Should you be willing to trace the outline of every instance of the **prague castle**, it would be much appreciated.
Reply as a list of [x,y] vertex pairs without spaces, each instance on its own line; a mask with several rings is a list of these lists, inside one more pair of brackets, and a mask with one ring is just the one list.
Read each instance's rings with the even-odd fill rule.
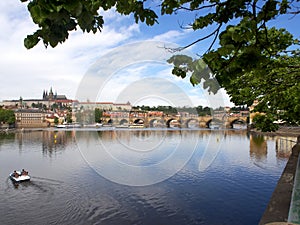
[[15,109],[38,108],[40,109],[51,108],[55,103],[59,108],[72,107],[74,111],[81,108],[93,110],[96,108],[98,108],[111,111],[120,110],[130,111],[132,107],[129,102],[125,103],[102,102],[80,102],[77,100],[73,100],[69,99],[64,95],[59,95],[55,92],[54,94],[51,86],[49,92],[44,90],[42,94],[42,99],[24,99],[21,97],[17,100],[5,100],[2,102],[0,102],[0,106],[2,106],[6,108]]
[[67,100],[67,97],[64,95],[57,95],[57,93],[53,94],[52,88],[51,86],[49,93],[48,95],[48,92],[44,90],[43,93],[43,98],[41,98],[45,101],[62,100]]
[[49,93],[45,91],[44,89],[43,94],[41,99],[24,99],[21,97],[17,100],[5,100],[2,102],[0,104],[1,105],[7,108],[13,108],[11,109],[22,108],[37,108],[50,107],[55,103],[61,106],[71,106],[74,101],[69,99],[64,95],[57,95],[57,93],[53,93],[52,87],[51,86]]
[[[130,103],[128,102],[124,104],[116,104],[112,102],[80,102],[77,100],[73,100],[69,99],[64,95],[58,95],[55,91],[55,94],[53,93],[52,86],[49,91],[43,91],[41,99],[24,99],[21,97],[17,100],[5,100],[0,103],[0,107],[14,110],[15,115],[16,119],[15,125],[17,128],[21,128],[48,127],[53,124],[53,119],[56,117],[63,121],[67,118],[68,114],[72,113],[71,114],[73,123],[76,121],[76,112],[84,110],[95,110],[96,107],[103,110],[112,111],[130,111],[132,107]],[[70,108],[72,109],[70,113]]]

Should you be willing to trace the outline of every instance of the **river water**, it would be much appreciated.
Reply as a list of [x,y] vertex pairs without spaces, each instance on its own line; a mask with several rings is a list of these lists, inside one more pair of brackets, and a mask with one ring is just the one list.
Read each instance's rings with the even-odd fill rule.
[[[28,131],[5,134],[0,134],[0,224],[130,224],[209,224],[248,225],[258,224],[272,193],[289,157],[292,142],[285,137],[266,137],[249,135],[246,131],[238,130],[129,130],[58,130]],[[14,169],[27,169],[31,176],[31,181],[16,185],[7,177]]]

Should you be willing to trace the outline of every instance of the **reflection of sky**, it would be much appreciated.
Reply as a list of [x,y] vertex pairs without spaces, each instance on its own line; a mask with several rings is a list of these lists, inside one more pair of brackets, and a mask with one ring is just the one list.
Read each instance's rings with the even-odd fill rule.
[[[251,158],[250,151],[250,140],[245,131],[212,131],[208,130],[196,131],[150,131],[143,130],[139,131],[128,131],[76,132],[76,146],[70,131],[60,131],[62,148],[51,156],[42,152],[43,145],[50,145],[54,132],[46,132],[43,140],[41,132],[26,133],[22,140],[18,133],[12,138],[0,138],[0,181],[6,188],[0,188],[0,195],[4,197],[0,204],[0,208],[29,204],[26,208],[27,213],[36,215],[36,208],[41,208],[38,212],[41,218],[48,222],[49,214],[55,212],[57,221],[80,222],[119,224],[153,224],[153,221],[164,224],[167,222],[171,224],[240,224],[247,225],[257,224],[272,193],[286,161],[278,161],[274,147],[275,139],[268,140],[268,148],[267,159],[262,166],[256,166],[256,158]],[[151,162],[158,162],[161,158],[170,156],[173,152],[168,147],[173,143],[184,143],[176,150],[175,157],[170,162],[153,173],[145,174],[143,170],[133,171],[122,171],[108,160],[99,147],[108,146],[113,154],[121,160],[135,160],[142,159],[134,152],[130,152],[130,147],[140,148],[144,140],[147,144],[144,149],[149,149],[152,140],[155,151],[160,142],[166,141],[162,146],[165,150],[147,152]],[[176,168],[183,158],[190,154],[189,150],[197,139],[196,148],[191,157],[182,169],[178,170],[176,174],[163,182],[147,186],[139,187],[126,186],[111,182],[103,177],[99,169],[109,169],[113,172],[122,174],[137,180],[142,175],[146,176],[143,180],[148,180],[163,173]],[[22,186],[18,192],[13,192],[5,180],[8,173],[17,165],[28,169],[34,177],[31,186]],[[212,141],[210,146],[215,147],[218,141],[222,140],[221,147],[215,159],[205,171],[198,171],[199,161],[204,157],[208,140]],[[9,199],[6,197],[16,193],[19,195],[26,192],[30,194],[21,199],[14,205],[12,202],[14,198]],[[0,222],[9,215],[1,215],[5,211],[1,210]],[[22,151],[18,150],[19,141],[22,141]],[[47,205],[42,205],[41,199],[47,199]],[[131,158],[127,158],[124,154],[131,154]],[[130,182],[130,178],[121,180]],[[35,189],[38,184],[41,189]]]
[[121,142],[121,136],[116,137],[112,140],[104,139],[99,138],[95,133],[89,133],[89,140],[88,142],[78,134],[77,143],[83,156],[93,169],[108,179],[125,184],[132,185],[142,185],[155,183],[168,178],[182,168],[192,155],[197,144],[197,140],[196,136],[191,136],[187,139],[180,135],[180,131],[175,134],[169,132],[163,137],[161,133],[152,135],[147,140],[137,139],[134,136]]
[[[136,181],[142,177],[145,182],[158,177],[163,173],[164,175],[171,174],[172,171],[180,171],[185,164],[198,168],[200,174],[210,170],[214,171],[214,173],[234,173],[245,170],[251,173],[257,173],[257,170],[272,170],[276,171],[277,166],[276,155],[276,151],[270,152],[267,157],[274,160],[263,165],[261,160],[251,155],[249,150],[250,146],[248,138],[221,131],[212,133],[210,137],[197,132],[188,132],[168,133],[164,135],[155,135],[155,131],[151,131],[149,134],[141,137],[128,133],[128,135],[114,134],[112,139],[101,138],[91,135],[87,143],[84,137],[77,136],[77,138],[81,152],[91,167],[95,169],[100,175],[104,171],[109,171],[109,177],[103,176],[109,179],[115,176],[117,172],[123,177],[121,182],[133,182],[130,177],[127,181],[128,174],[135,176]],[[233,168],[228,170],[222,171],[226,167]]]
[[[198,131],[188,132],[180,131],[168,132],[164,131],[120,131],[100,132],[101,136],[88,135],[84,132],[80,132],[83,136],[76,134],[76,141],[83,142],[78,145],[79,149],[88,162],[97,169],[104,167],[107,169],[111,168],[111,160],[115,160],[124,165],[128,164],[136,168],[141,167],[147,167],[155,169],[150,172],[148,179],[152,179],[155,174],[163,171],[168,173],[173,170],[188,171],[194,171],[201,175],[211,170],[217,173],[236,173],[239,169],[247,171],[251,173],[269,171],[270,175],[277,170],[278,166],[286,161],[277,152],[276,139],[263,140],[263,147],[264,151],[257,150],[254,155],[251,152],[251,136],[249,140],[246,136],[232,135],[234,133],[211,131]],[[0,151],[4,152],[4,159],[9,152],[3,151],[8,147],[16,140],[17,148],[20,154],[15,160],[21,160],[22,156],[29,157],[33,150],[36,156],[28,161],[16,161],[15,164],[25,165],[25,167],[36,160],[36,164],[40,165],[40,150],[43,150],[43,158],[56,158],[61,156],[69,145],[73,145],[75,139],[68,133],[61,131],[58,133],[44,132],[42,136],[40,132],[16,134],[14,139],[2,139],[0,146]],[[211,163],[207,168],[203,171],[197,172],[200,160]],[[215,151],[219,146],[220,148],[217,152],[213,152],[217,155],[212,162],[209,162],[210,158],[209,152]],[[183,159],[189,162],[186,166],[191,169],[187,169],[180,170],[182,164],[184,166]],[[229,169],[223,171],[223,167],[227,167],[232,168],[236,168],[237,171]],[[123,170],[119,166],[111,171]],[[104,157],[102,153],[109,153],[109,157]],[[141,176],[145,171],[141,170],[137,172]],[[210,139],[210,145],[206,144]],[[194,174],[189,178],[193,179]],[[193,152],[193,147],[197,148]],[[9,154],[15,154],[13,151]],[[185,178],[188,179],[189,175]]]

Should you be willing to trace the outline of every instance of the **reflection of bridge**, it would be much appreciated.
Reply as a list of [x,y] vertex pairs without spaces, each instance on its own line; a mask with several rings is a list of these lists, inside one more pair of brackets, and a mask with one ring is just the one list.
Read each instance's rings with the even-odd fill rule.
[[221,116],[196,116],[184,117],[177,115],[171,116],[173,115],[165,115],[160,117],[156,116],[134,116],[124,117],[106,118],[102,118],[102,122],[105,124],[112,124],[113,126],[130,125],[136,124],[137,125],[144,125],[144,127],[180,127],[184,128],[193,127],[207,128],[212,125],[216,125],[220,127],[228,128],[232,128],[234,123],[237,123],[245,125],[247,124],[247,116],[227,116],[226,114]]

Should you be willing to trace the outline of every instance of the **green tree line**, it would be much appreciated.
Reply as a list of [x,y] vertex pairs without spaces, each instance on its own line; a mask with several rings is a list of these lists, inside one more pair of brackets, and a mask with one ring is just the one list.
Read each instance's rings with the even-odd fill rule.
[[0,123],[5,123],[11,125],[15,123],[15,117],[14,112],[13,110],[1,109],[0,110]]
[[196,107],[186,107],[188,106],[182,107],[163,106],[155,106],[149,107],[151,106],[147,106],[141,105],[143,106],[136,106],[132,108],[135,109],[139,109],[147,112],[148,111],[160,111],[164,113],[165,114],[174,115],[180,112],[186,112],[192,114],[196,114],[200,116],[211,115],[211,113],[213,109],[209,107],[198,106]]

